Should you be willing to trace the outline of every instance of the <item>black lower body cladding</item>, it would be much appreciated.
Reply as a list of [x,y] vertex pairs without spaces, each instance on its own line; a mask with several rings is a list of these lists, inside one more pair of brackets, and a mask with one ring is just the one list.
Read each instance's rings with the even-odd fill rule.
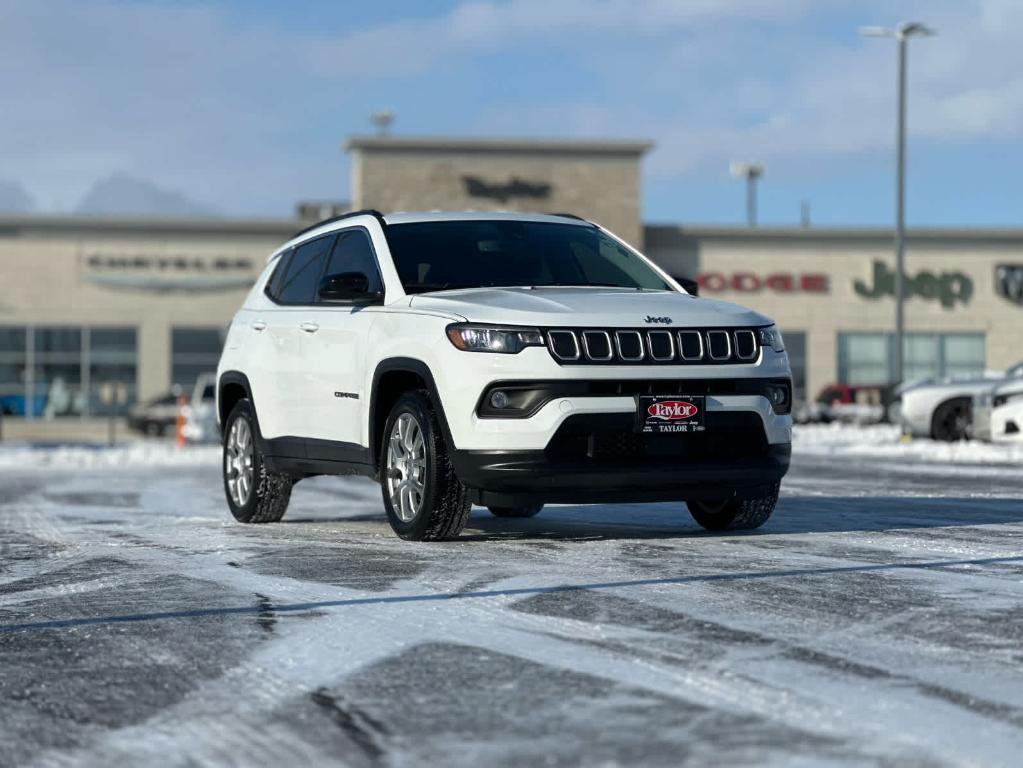
[[569,503],[642,502],[722,498],[723,493],[740,498],[758,497],[777,484],[789,469],[791,444],[767,444],[760,416],[751,412],[716,412],[707,414],[707,430],[702,433],[653,435],[635,433],[632,414],[576,415],[566,419],[544,451],[454,451],[450,458],[460,479],[475,490],[475,502],[485,504],[518,503],[537,501]]

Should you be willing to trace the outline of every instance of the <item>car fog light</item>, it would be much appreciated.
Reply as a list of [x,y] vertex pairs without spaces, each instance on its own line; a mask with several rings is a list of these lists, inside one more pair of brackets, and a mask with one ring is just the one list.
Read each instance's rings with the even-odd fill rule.
[[509,404],[509,400],[507,394],[504,392],[499,390],[494,392],[493,392],[490,398],[490,402],[493,407],[497,409],[505,409]]

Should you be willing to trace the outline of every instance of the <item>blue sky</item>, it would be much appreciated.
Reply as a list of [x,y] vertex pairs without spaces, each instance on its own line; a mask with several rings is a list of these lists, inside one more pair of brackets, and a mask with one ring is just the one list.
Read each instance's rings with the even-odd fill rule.
[[808,200],[815,224],[888,225],[892,220],[895,54],[893,41],[859,38],[857,26],[920,19],[939,29],[938,37],[913,41],[910,62],[910,137],[907,217],[911,225],[1022,225],[1023,199],[1017,178],[1023,170],[1023,4],[1015,0],[858,0],[511,0],[507,2],[342,2],[227,0],[218,3],[0,0],[0,90],[9,96],[0,125],[0,187],[21,186],[40,211],[72,211],[95,182],[117,175],[144,180],[225,215],[289,215],[296,200],[348,198],[348,161],[339,146],[347,134],[369,132],[368,114],[383,107],[396,110],[396,134],[644,138],[657,143],[644,163],[643,211],[647,221],[697,223],[742,221],[743,185],[728,175],[729,159],[753,159],[767,165],[759,199],[763,223],[797,223],[801,200]]

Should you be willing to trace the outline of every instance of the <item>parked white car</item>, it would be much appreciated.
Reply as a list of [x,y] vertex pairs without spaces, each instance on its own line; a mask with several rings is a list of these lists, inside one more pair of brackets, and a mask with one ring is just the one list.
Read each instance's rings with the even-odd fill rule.
[[216,400],[216,373],[207,373],[199,376],[194,386],[191,398],[183,408],[184,424],[182,430],[185,441],[192,443],[210,443],[219,442],[220,436],[217,423]]
[[769,519],[791,456],[791,373],[781,334],[768,318],[741,306],[691,296],[654,263],[601,227],[573,216],[496,213],[381,213],[363,210],[304,230],[275,253],[231,324],[217,375],[218,416],[224,438],[224,488],[230,512],[242,523],[278,522],[287,509],[293,483],[317,474],[361,474],[379,481],[388,522],[400,537],[415,540],[448,539],[461,532],[473,502],[501,517],[532,517],[547,503],[685,501],[696,522],[708,529],[756,528]]
[[948,379],[909,386],[902,390],[899,411],[903,432],[916,437],[923,437],[944,441],[955,441],[969,439],[972,426],[974,398],[1004,379],[1004,374],[994,374],[987,373],[981,376],[959,379]]
[[994,428],[994,410],[1006,405],[1010,401],[1023,395],[1023,361],[1008,370],[1004,379],[997,381],[989,387],[977,393],[973,399],[972,416],[972,422],[970,436],[975,439],[988,441],[993,440],[999,431]]

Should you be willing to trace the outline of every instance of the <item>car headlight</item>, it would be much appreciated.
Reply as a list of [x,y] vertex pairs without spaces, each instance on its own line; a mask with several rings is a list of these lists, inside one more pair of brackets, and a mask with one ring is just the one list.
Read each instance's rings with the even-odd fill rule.
[[781,332],[777,327],[773,325],[769,327],[759,329],[759,339],[762,347],[770,347],[777,352],[783,352],[785,348],[783,338]]
[[544,339],[539,329],[488,326],[463,323],[456,323],[446,327],[447,336],[454,346],[463,351],[514,354],[529,346],[544,346]]

